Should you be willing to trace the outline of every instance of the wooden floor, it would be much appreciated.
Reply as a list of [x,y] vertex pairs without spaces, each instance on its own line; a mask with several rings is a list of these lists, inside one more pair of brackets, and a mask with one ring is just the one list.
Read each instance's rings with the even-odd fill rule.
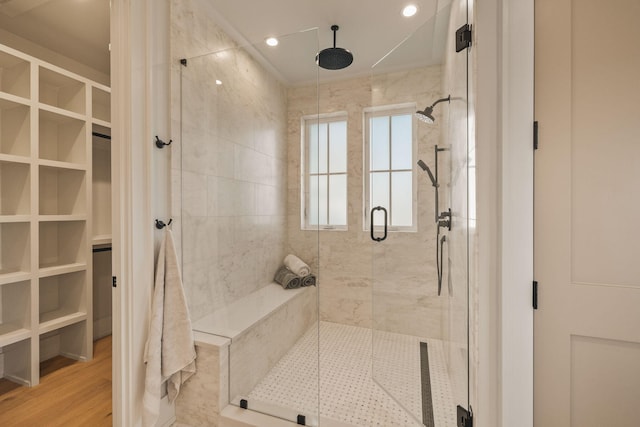
[[5,380],[0,380],[0,427],[18,426],[23,427],[32,426],[36,427],[47,426],[87,426],[96,427],[112,425],[112,380],[111,335],[99,340],[94,343],[94,358],[88,362],[80,362],[61,357],[57,357],[41,364],[41,377],[39,385],[31,388],[25,387],[17,387]]

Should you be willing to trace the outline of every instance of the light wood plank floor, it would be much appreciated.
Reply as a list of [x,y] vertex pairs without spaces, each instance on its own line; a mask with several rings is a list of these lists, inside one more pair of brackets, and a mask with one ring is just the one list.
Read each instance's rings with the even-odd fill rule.
[[41,364],[41,380],[39,385],[31,388],[25,387],[15,387],[6,381],[0,381],[0,426],[6,427],[15,426],[25,427],[30,426],[38,427],[45,426],[84,426],[99,427],[112,425],[112,363],[111,350],[112,344],[111,335],[94,342],[94,358],[88,362],[80,362],[61,357],[57,357]]

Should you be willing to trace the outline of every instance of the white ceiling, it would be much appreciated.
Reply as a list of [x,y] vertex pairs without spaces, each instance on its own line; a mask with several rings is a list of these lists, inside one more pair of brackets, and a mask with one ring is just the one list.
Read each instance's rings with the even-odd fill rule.
[[[408,37],[415,35],[384,62],[387,69],[400,69],[412,66],[440,63],[448,25],[450,0],[271,0],[267,1],[245,0],[209,0],[219,15],[218,20],[222,27],[242,44],[252,44],[280,74],[285,82],[295,85],[315,80],[316,71],[314,59],[318,50],[333,46],[333,34],[330,28],[334,23],[341,27],[337,33],[337,46],[347,49],[354,54],[354,64],[343,70],[331,71],[321,70],[320,80],[342,79],[371,73],[371,67]],[[268,48],[263,42],[268,36],[289,35],[275,48]],[[410,3],[418,5],[418,13],[410,18],[402,17],[402,8]],[[302,34],[298,32],[317,27],[317,32]]]
[[[400,69],[412,66],[433,64],[441,61],[450,4],[451,0],[203,0],[209,2],[217,12],[220,25],[242,45],[254,44],[253,51],[271,66],[286,84],[297,85],[313,81],[317,72],[314,61],[317,51],[333,45],[333,36],[330,28],[334,23],[340,26],[337,36],[337,46],[350,50],[354,56],[354,63],[346,69],[335,71],[321,70],[320,76],[322,80],[342,79],[369,73],[372,66],[408,37],[414,35],[383,62],[387,69]],[[0,0],[0,28],[89,66],[105,74],[109,74],[109,0]],[[418,5],[418,13],[409,19],[401,15],[402,7],[410,3]],[[268,48],[263,42],[268,36],[284,36],[277,48]],[[318,31],[299,32],[314,28]]]
[[108,75],[109,71],[109,0],[0,0],[0,28],[55,52],[68,57]]

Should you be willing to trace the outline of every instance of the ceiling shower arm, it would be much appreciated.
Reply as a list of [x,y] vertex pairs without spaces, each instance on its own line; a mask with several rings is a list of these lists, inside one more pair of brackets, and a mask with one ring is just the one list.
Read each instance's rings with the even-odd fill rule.
[[449,95],[445,98],[443,98],[439,99],[432,104],[431,107],[432,108],[439,103],[447,101],[448,102],[450,102],[451,96]]

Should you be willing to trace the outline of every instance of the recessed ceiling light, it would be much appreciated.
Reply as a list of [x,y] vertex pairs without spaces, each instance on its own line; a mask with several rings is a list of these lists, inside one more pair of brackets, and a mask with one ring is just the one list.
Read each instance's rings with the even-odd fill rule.
[[216,82],[216,85],[222,85],[222,81],[218,79],[214,82]]
[[266,39],[266,44],[269,46],[273,47],[277,46],[279,42],[277,38],[271,37]]
[[410,17],[414,16],[417,12],[417,6],[413,5],[408,5],[403,9],[402,13],[404,17]]

